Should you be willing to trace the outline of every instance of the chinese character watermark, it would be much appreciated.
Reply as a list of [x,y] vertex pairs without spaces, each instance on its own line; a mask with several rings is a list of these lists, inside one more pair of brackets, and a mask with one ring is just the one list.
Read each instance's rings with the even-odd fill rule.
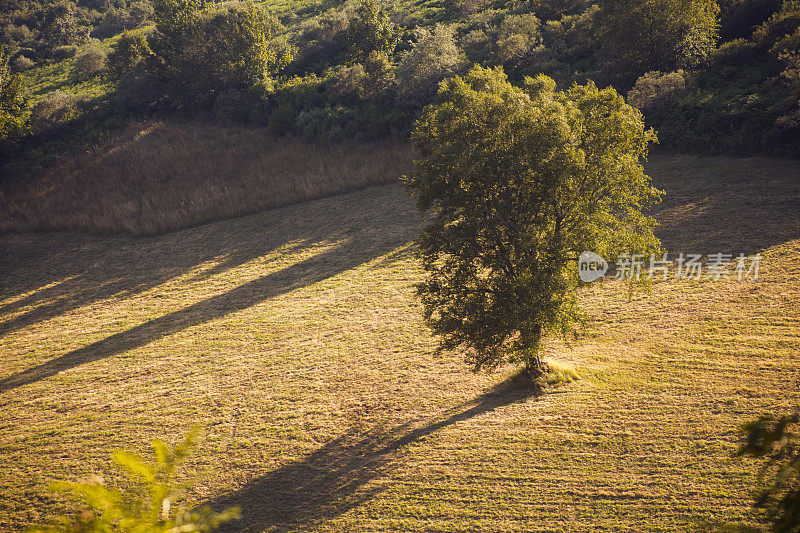
[[[735,257],[727,253],[717,253],[705,255],[690,253],[681,253],[673,260],[665,253],[660,256],[652,254],[648,258],[642,254],[622,254],[617,257],[613,278],[634,281],[645,279],[652,280],[682,279],[691,280],[735,280],[742,281],[746,279],[758,280],[761,258],[760,253],[750,256],[742,253]],[[588,251],[583,251],[577,261],[579,279],[584,282],[589,283],[605,277],[610,265],[601,255]]]

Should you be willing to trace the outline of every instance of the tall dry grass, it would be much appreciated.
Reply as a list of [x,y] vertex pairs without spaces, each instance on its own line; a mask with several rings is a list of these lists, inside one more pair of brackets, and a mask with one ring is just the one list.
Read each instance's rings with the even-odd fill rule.
[[394,181],[409,170],[413,157],[411,146],[401,141],[373,143],[346,143],[324,146],[308,144],[298,140],[272,137],[265,129],[165,122],[135,123],[91,151],[64,159],[26,182],[0,184],[0,232],[75,230],[101,233],[158,234],[207,222]]

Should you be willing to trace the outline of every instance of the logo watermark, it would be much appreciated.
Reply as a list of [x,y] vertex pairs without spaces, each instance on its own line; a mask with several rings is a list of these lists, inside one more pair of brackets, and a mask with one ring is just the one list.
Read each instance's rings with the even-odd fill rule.
[[[643,254],[621,254],[617,258],[612,279],[637,280],[648,279],[666,279],[712,280],[717,281],[722,279],[742,281],[746,279],[757,280],[761,261],[761,255],[748,256],[743,253],[736,256],[724,253],[706,254],[687,254],[681,253],[675,258],[671,258],[665,253],[660,256],[653,254],[648,257]],[[605,277],[609,269],[609,263],[599,254],[589,251],[583,251],[577,260],[578,274],[581,281],[589,283]]]
[[602,256],[590,251],[585,251],[580,254],[578,261],[578,275],[582,282],[590,283],[604,277],[609,268],[608,264]]

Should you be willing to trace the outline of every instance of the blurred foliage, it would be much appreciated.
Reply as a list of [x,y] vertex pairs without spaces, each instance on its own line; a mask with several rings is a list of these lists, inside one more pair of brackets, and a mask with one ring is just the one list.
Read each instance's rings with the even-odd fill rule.
[[748,456],[765,460],[758,473],[759,488],[756,497],[755,506],[764,511],[764,520],[769,531],[776,533],[797,533],[800,529],[800,432],[800,413],[778,416],[766,415],[743,426],[742,431],[746,436],[746,441],[737,452],[736,456]]
[[71,532],[102,533],[119,532],[142,533],[208,532],[216,529],[223,523],[238,518],[240,510],[232,508],[218,513],[207,507],[196,509],[187,509],[180,504],[185,488],[176,483],[178,468],[194,450],[198,433],[196,430],[189,433],[182,442],[172,448],[160,440],[153,440],[152,445],[154,460],[148,461],[138,455],[125,451],[114,451],[112,459],[125,478],[118,486],[109,486],[100,479],[82,483],[57,482],[50,485],[53,491],[71,495],[83,501],[87,507],[75,516],[62,518],[58,525],[29,528],[29,533],[64,533]]

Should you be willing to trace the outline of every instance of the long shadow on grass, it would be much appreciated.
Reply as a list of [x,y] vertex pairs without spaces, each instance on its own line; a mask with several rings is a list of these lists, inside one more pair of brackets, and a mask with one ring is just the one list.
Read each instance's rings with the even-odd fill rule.
[[[379,212],[347,213],[345,209],[335,217],[327,219],[326,231],[314,232],[312,241],[317,242],[324,236],[330,239],[339,238],[340,244],[329,250],[242,285],[223,294],[217,295],[50,360],[42,364],[0,379],[0,393],[50,377],[69,369],[131,350],[180,331],[248,308],[292,290],[316,283],[388,253],[413,239],[416,222],[413,217],[402,217],[404,213],[392,211],[391,202]],[[259,251],[249,250],[232,260],[225,269],[241,263],[254,254],[258,257]],[[299,230],[291,236],[312,238]],[[347,207],[357,209],[365,206],[350,203]]]
[[218,510],[233,506],[241,507],[241,519],[227,526],[226,531],[246,531],[312,529],[321,522],[336,517],[374,497],[386,488],[385,484],[373,482],[391,473],[392,466],[407,446],[439,430],[510,404],[541,395],[539,388],[517,377],[513,377],[474,399],[428,419],[407,423],[391,428],[379,427],[365,433],[353,429],[300,460],[290,463],[264,476],[251,481],[236,491],[205,503]]
[[[145,292],[210,261],[218,263],[200,276],[211,277],[292,244],[295,250],[315,243],[326,242],[354,232],[383,228],[392,237],[401,233],[401,244],[414,238],[417,217],[406,197],[394,187],[380,187],[222,222],[151,238],[108,238],[70,234],[24,235],[0,237],[0,298],[12,298],[17,295],[28,294],[0,306],[0,337],[108,298],[125,298]],[[27,307],[34,307],[13,317],[3,317]],[[366,259],[362,251],[355,251],[362,259]]]

